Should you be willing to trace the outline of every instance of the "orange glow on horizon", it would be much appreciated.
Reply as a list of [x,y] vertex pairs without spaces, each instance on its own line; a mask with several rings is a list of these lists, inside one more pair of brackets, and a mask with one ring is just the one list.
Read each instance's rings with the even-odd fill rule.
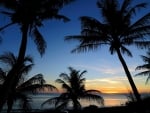
[[[127,85],[120,83],[114,83],[116,84],[112,83],[107,83],[95,82],[92,82],[84,84],[86,85],[85,89],[88,90],[90,90],[91,89],[100,91],[102,93],[109,93],[107,94],[111,93],[109,94],[114,93],[130,93],[132,91],[129,84],[127,83],[129,85]],[[150,85],[146,85],[138,82],[137,84],[136,82],[136,85],[138,89],[139,93],[150,93]],[[60,84],[53,83],[55,87],[59,88],[58,89],[58,92],[54,91],[54,92],[59,93],[65,92],[64,91],[60,85]]]
[[[86,90],[87,89],[93,89],[98,90],[102,93],[109,93],[107,94],[111,93],[109,94],[114,93],[129,93],[132,91],[129,87],[128,89],[125,87],[118,86],[118,87],[113,86],[115,87],[107,86],[103,87],[102,85],[102,87],[94,86],[87,86]],[[150,93],[150,89],[149,91],[150,87],[149,86],[145,87],[147,86],[140,86],[142,87],[138,87],[139,94],[140,93]]]

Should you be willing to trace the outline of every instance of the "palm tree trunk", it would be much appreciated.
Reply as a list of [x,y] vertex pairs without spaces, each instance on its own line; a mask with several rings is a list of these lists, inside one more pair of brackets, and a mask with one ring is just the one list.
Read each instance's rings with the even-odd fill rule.
[[6,101],[13,88],[14,87],[16,87],[13,85],[17,83],[14,83],[15,81],[18,77],[17,75],[19,75],[18,73],[22,64],[24,60],[26,50],[27,42],[27,41],[28,25],[23,25],[22,30],[22,38],[20,48],[18,57],[16,65],[10,70],[4,83],[3,82],[2,91],[4,92],[1,92],[0,99],[0,110],[1,112],[2,108]]
[[117,49],[117,53],[118,57],[121,62],[125,72],[130,84],[133,91],[135,97],[138,102],[142,101],[141,100],[141,99],[140,95],[136,87],[131,75],[127,66],[124,59],[123,58],[119,49]]
[[16,60],[19,62],[17,62],[19,66],[19,63],[21,63],[21,65],[24,60],[25,55],[27,46],[27,40],[28,36],[27,38],[28,33],[28,29],[29,25],[28,24],[26,25],[27,24],[23,25],[21,31],[22,29],[22,38],[20,48],[18,55],[18,59]]

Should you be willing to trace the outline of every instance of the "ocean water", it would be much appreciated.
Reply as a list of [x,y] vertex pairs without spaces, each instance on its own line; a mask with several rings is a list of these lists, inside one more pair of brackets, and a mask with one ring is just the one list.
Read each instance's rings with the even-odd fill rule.
[[[82,107],[85,107],[91,105],[95,105],[99,107],[103,107],[114,106],[120,106],[125,104],[128,100],[127,95],[123,94],[103,94],[101,95],[104,99],[104,106],[100,105],[96,102],[90,101],[80,100]],[[45,109],[54,108],[54,106],[47,104],[42,107],[41,106],[42,103],[48,99],[59,96],[59,94],[40,94],[36,95],[31,95],[32,99],[32,101],[30,102],[32,109],[42,109],[40,110]],[[14,110],[19,108],[19,104],[20,103],[16,102],[13,107]],[[8,109],[7,108],[7,106],[4,106],[4,110]],[[71,105],[70,106],[71,108]]]

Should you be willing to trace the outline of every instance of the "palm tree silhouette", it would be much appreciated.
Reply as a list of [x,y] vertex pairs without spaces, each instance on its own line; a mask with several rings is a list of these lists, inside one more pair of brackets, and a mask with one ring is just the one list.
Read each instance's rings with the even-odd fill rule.
[[141,65],[136,67],[136,70],[144,70],[144,71],[136,74],[135,76],[139,76],[139,75],[143,76],[141,75],[148,76],[147,81],[146,79],[146,84],[150,78],[150,49],[148,49],[147,56],[145,56],[141,55],[141,57],[145,64]]
[[[22,69],[21,67],[20,72],[18,78],[16,77],[15,81],[12,87],[13,88],[11,92],[9,94],[6,100],[7,102],[8,110],[7,108],[7,113],[11,113],[10,112],[12,109],[13,103],[14,105],[15,100],[20,100],[20,105],[23,109],[24,111],[29,110],[30,106],[28,105],[31,103],[29,103],[31,99],[27,94],[30,93],[36,94],[37,93],[41,90],[45,90],[43,89],[46,88],[52,90],[57,89],[53,85],[47,84],[43,77],[43,75],[41,74],[34,75],[34,76],[28,79],[27,80],[26,76],[33,66],[33,60],[30,56],[26,56],[28,57],[25,57],[24,62],[22,65]],[[7,74],[13,67],[17,61],[17,57],[14,56],[13,53],[9,53],[11,52],[7,53],[6,53],[0,56],[0,61],[8,65],[9,70],[3,70],[1,67],[0,72],[0,87],[1,89],[4,82],[7,78]]]
[[20,70],[20,65],[23,63],[26,51],[28,38],[29,34],[33,39],[34,41],[37,46],[37,48],[41,55],[43,55],[45,51],[46,47],[46,43],[43,37],[40,33],[38,29],[39,27],[43,26],[43,21],[51,19],[61,19],[65,21],[68,21],[69,19],[63,15],[59,14],[60,9],[61,9],[66,5],[73,1],[74,0],[14,0],[2,0],[0,1],[0,5],[4,6],[3,10],[5,8],[7,9],[5,10],[0,12],[10,17],[11,21],[10,23],[0,28],[0,30],[2,30],[12,25],[16,24],[20,26],[20,29],[22,33],[22,37],[19,51],[18,56],[17,62],[16,64],[8,74],[7,77],[8,78],[3,84],[5,89],[0,97],[0,110],[5,100],[6,97],[7,99],[8,93],[10,91],[6,90],[9,89],[10,90],[15,78],[15,77],[11,75],[18,75],[18,71]]
[[56,82],[61,84],[61,85],[64,90],[64,91],[59,97],[55,97],[47,100],[42,104],[42,106],[48,103],[49,104],[55,104],[56,108],[61,110],[67,108],[65,107],[69,107],[68,106],[71,101],[73,105],[73,109],[76,110],[80,109],[81,107],[81,105],[79,101],[81,99],[85,99],[90,101],[92,100],[96,101],[100,104],[103,104],[103,99],[100,95],[100,91],[96,90],[86,90],[85,88],[84,81],[85,83],[85,78],[83,78],[83,75],[87,72],[85,71],[84,71],[80,73],[80,71],[76,70],[71,67],[68,68],[70,72],[69,75],[66,73],[62,73],[59,75],[61,79],[57,79]]
[[102,15],[102,21],[100,21],[96,19],[91,17],[83,16],[80,18],[82,27],[81,28],[81,35],[68,36],[64,39],[67,40],[78,40],[80,44],[71,52],[81,52],[98,49],[99,47],[106,46],[108,45],[110,53],[112,54],[116,53],[123,67],[130,84],[134,94],[137,100],[141,100],[140,95],[136,87],[128,68],[126,63],[122,55],[122,54],[126,54],[131,57],[132,55],[128,48],[125,46],[135,45],[140,48],[146,48],[150,46],[150,38],[146,38],[145,36],[150,34],[150,13],[148,13],[139,19],[134,22],[132,19],[139,9],[145,8],[147,4],[145,3],[139,3],[136,5],[132,5],[132,7],[129,5],[131,5],[133,0],[124,0],[121,6],[119,3],[119,1],[115,0],[98,0],[97,5]]

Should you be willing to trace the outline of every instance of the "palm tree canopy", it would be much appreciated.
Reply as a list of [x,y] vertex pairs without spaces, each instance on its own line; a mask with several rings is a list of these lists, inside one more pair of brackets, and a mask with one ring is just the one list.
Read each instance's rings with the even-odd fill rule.
[[148,3],[135,3],[132,5],[133,0],[124,0],[120,2],[119,0],[98,0],[97,5],[97,6],[100,11],[101,17],[99,20],[92,17],[85,16],[81,16],[80,18],[81,22],[81,34],[79,35],[67,36],[66,35],[65,40],[75,40],[79,41],[79,45],[74,49],[73,48],[72,52],[83,52],[100,48],[101,46],[105,46],[109,47],[109,50],[111,54],[112,54],[116,53],[122,65],[129,82],[137,101],[141,101],[141,99],[140,95],[132,78],[131,74],[123,57],[122,54],[125,54],[131,57],[132,57],[132,53],[130,51],[127,47],[127,46],[131,46],[133,45],[139,48],[150,48],[150,38],[147,36],[150,36],[150,14],[149,12],[139,18],[134,18],[134,17],[138,12],[139,14],[139,10],[146,8],[147,4]]
[[52,19],[62,19],[64,22],[69,21],[69,18],[68,18],[63,15],[59,14],[59,10],[63,8],[63,6],[68,4],[75,0],[14,0],[1,0],[0,3],[0,5],[4,6],[6,8],[10,10],[7,10],[1,11],[1,13],[10,17],[11,21],[9,24],[1,28],[0,29],[1,30],[2,30],[7,27],[13,24],[18,24],[21,26],[28,25],[29,29],[29,31],[28,32],[33,39],[35,43],[37,46],[37,48],[41,55],[43,55],[45,51],[46,45],[46,43],[43,37],[40,33],[38,29],[38,27],[44,26],[42,22],[45,20]]
[[[43,89],[44,87],[52,90],[57,88],[55,87],[54,86],[49,84],[44,84],[47,82],[44,79],[42,74],[38,74],[27,80],[26,80],[24,75],[27,75],[30,70],[32,69],[33,65],[33,60],[31,56],[27,56],[26,58],[25,56],[24,62],[21,67],[20,70],[19,75],[20,73],[19,79],[16,79],[19,81],[16,81],[16,82],[18,86],[14,86],[19,89],[23,89],[27,91],[27,89],[29,90],[33,90],[39,88],[39,89]],[[7,71],[11,70],[16,63],[17,62],[17,58],[18,57],[14,56],[14,54],[10,52],[6,52],[8,53],[5,53],[1,55],[0,56],[0,61],[6,64],[8,64],[9,67],[10,65],[10,69],[8,70]],[[3,79],[7,79],[7,73],[9,73],[4,71],[6,70],[4,70],[0,68],[0,78]]]
[[147,4],[146,3],[142,3],[136,4],[131,7],[131,2],[132,4],[133,0],[124,0],[121,6],[118,2],[117,0],[98,0],[97,5],[102,15],[101,20],[98,20],[92,17],[84,16],[80,17],[81,23],[81,35],[67,36],[66,35],[65,40],[77,40],[81,43],[71,52],[82,52],[90,50],[93,50],[104,45],[108,45],[110,50],[111,54],[115,54],[113,53],[117,51],[115,50],[118,48],[122,51],[120,52],[127,54],[128,56],[132,56],[131,52],[126,48],[126,46],[135,45],[141,48],[149,48],[150,46],[150,38],[145,37],[150,35],[150,13],[145,14],[145,15],[137,20],[133,20],[135,19],[133,18],[141,9],[146,8]]
[[150,48],[147,53],[147,56],[145,56],[141,55],[141,57],[145,64],[141,65],[136,67],[136,70],[143,70],[143,72],[138,73],[134,76],[138,76],[141,75],[139,76],[145,75],[143,76],[148,76],[147,81],[146,79],[146,84],[150,78]]
[[60,79],[57,79],[56,82],[61,84],[61,85],[64,90],[64,92],[58,97],[56,97],[49,99],[42,104],[43,105],[47,103],[52,104],[54,104],[58,109],[62,109],[66,108],[69,105],[70,101],[73,105],[74,109],[78,109],[82,107],[81,106],[79,100],[81,99],[85,99],[90,101],[93,100],[99,103],[99,104],[103,104],[103,99],[100,95],[100,91],[96,90],[86,90],[85,88],[84,81],[85,83],[85,78],[83,78],[83,75],[87,72],[85,71],[81,72],[76,70],[71,67],[68,68],[70,72],[69,75],[66,73],[61,73],[60,75]]
[[[20,100],[21,103],[20,104],[24,110],[30,109],[29,108],[29,101],[32,99],[26,94],[30,93],[35,94],[42,91],[44,92],[45,90],[49,91],[56,90],[58,89],[54,86],[50,84],[46,84],[46,82],[42,74],[39,74],[35,75],[29,79],[28,80],[26,76],[33,66],[33,61],[32,57],[28,56],[26,58],[25,56],[24,62],[21,67],[18,74],[19,74],[17,78],[16,76],[12,89],[13,90],[9,96],[8,95],[7,101],[8,109],[8,113],[9,113],[12,108],[13,104],[15,100]],[[13,53],[9,52],[7,53],[2,54],[4,55],[0,55],[0,61],[6,64],[10,67],[8,71],[7,69],[7,72],[1,68],[0,69],[0,89],[1,89],[3,84],[6,79],[7,81],[7,75],[8,73],[13,67],[17,62],[17,58]]]
[[[9,69],[7,71],[11,70],[15,65],[17,62],[17,58],[13,53],[9,52],[5,52],[4,54],[0,55],[0,62],[4,63],[9,66],[7,68]],[[27,74],[32,68],[34,64],[33,65],[33,60],[31,56],[29,56],[29,55],[25,57],[24,60],[23,65],[22,63],[21,67],[19,71],[21,71],[18,73],[23,74]]]

